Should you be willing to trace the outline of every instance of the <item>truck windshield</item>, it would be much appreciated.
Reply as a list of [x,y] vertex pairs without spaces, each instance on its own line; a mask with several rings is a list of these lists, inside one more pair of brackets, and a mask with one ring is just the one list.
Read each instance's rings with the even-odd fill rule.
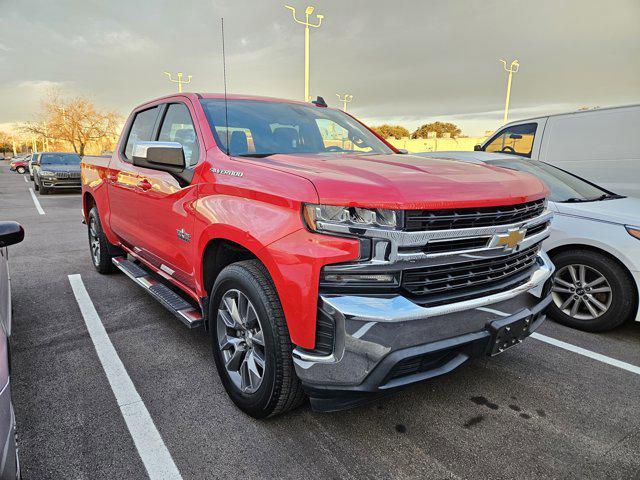
[[253,100],[229,100],[226,113],[224,99],[206,99],[201,101],[216,141],[221,149],[234,156],[249,156],[262,157],[277,153],[292,154],[329,154],[333,153],[368,154],[385,154],[394,153],[388,146],[361,124],[349,116],[337,110],[302,104]]
[[499,159],[486,162],[492,165],[508,168],[532,174],[537,177],[546,184],[550,191],[549,200],[556,202],[581,202],[601,200],[605,200],[611,198],[618,198],[618,196],[598,187],[571,174],[548,164],[534,160],[504,159]]
[[80,156],[76,154],[42,154],[40,160],[40,164],[45,165],[52,165],[75,164],[80,164],[81,160]]

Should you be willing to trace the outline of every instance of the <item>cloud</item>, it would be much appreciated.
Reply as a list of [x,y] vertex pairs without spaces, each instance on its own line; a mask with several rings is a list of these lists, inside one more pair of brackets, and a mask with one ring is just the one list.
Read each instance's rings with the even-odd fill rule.
[[26,80],[18,83],[18,87],[22,88],[26,88],[41,91],[48,90],[54,88],[61,88],[68,84],[73,83],[68,81],[61,81],[39,80]]
[[4,44],[0,43],[0,51],[3,51],[8,52],[12,50],[12,49]]

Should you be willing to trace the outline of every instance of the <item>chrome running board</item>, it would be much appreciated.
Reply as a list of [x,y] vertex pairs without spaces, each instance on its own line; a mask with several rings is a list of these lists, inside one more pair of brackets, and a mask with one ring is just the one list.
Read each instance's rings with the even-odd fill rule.
[[125,257],[116,257],[111,260],[116,267],[120,270],[146,291],[179,319],[184,324],[191,329],[203,325],[203,317],[201,311],[175,292],[155,278],[146,270],[137,264],[129,260]]

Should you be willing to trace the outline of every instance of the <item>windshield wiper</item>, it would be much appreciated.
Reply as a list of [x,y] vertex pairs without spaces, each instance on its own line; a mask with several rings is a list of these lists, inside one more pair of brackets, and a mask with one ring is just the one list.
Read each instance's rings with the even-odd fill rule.
[[264,158],[269,156],[279,154],[276,152],[272,152],[270,153],[249,153],[237,155],[239,157],[259,158]]
[[596,201],[607,200],[611,199],[615,199],[624,198],[622,195],[606,193],[592,200]]
[[623,198],[625,197],[615,194],[611,194],[607,193],[598,197],[592,198],[571,197],[563,201],[562,203],[573,203],[588,202],[592,202],[605,200],[612,199]]

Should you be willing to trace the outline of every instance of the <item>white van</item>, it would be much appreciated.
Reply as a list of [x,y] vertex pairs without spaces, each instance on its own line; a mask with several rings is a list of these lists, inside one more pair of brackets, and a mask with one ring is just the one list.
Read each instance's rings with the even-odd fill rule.
[[598,184],[616,193],[640,197],[640,105],[593,109],[511,122],[500,129],[482,145],[476,145],[475,150],[509,153],[543,161],[557,166]]

